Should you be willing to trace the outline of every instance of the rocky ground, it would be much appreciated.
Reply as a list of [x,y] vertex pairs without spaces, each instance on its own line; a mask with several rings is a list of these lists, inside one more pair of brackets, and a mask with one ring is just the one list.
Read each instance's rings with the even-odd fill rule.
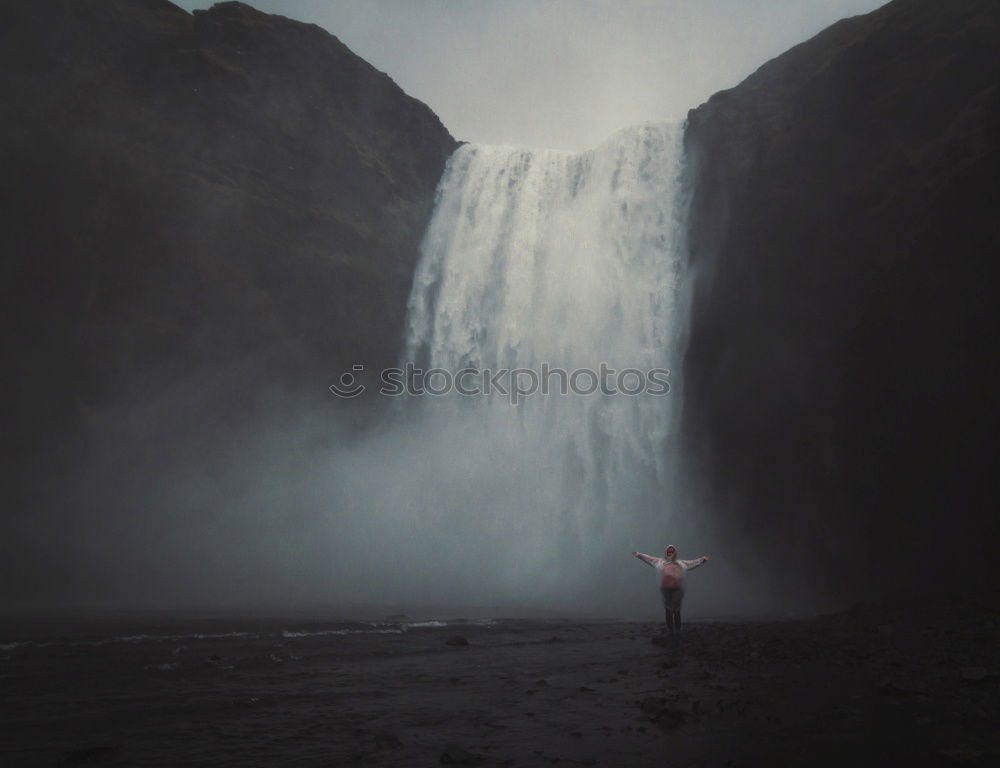
[[[638,765],[657,760],[675,765],[990,765],[1000,763],[1000,737],[996,732],[1000,685],[997,612],[973,603],[930,612],[869,606],[838,615],[801,621],[690,623],[680,642],[664,642],[655,623],[517,621],[347,624],[275,622],[159,623],[116,639],[63,631],[61,639],[11,641],[3,646],[0,761],[9,766],[106,763],[121,765]],[[10,624],[3,637],[18,637]]]

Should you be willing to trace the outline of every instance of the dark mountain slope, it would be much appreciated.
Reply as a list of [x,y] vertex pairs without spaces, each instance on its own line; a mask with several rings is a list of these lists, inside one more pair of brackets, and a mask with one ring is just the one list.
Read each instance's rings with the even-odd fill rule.
[[994,342],[1000,225],[1000,3],[990,0],[897,0],[871,14],[844,20],[768,63],[736,88],[717,94],[689,115],[687,141],[698,168],[691,232],[696,279],[690,345],[686,360],[685,427],[697,514],[715,514],[744,554],[752,549],[777,562],[840,594],[856,594],[864,586],[934,585],[995,575],[998,538],[994,460],[997,393]]
[[378,363],[394,360],[419,238],[430,212],[435,184],[455,143],[434,114],[320,28],[260,13],[240,3],[224,3],[191,16],[164,0],[47,0],[4,4],[2,56],[3,253],[6,348],[19,361],[22,377],[4,400],[41,405],[42,389],[62,402],[46,405],[67,410],[66,381],[73,380],[74,399],[96,402],[133,394],[157,378],[186,376],[191,370],[251,359],[278,373],[290,387],[323,391],[328,378],[354,360]]
[[[3,0],[0,27],[0,255],[5,372],[0,393],[9,511],[4,518],[11,591],[29,574],[16,561],[68,534],[61,521],[71,506],[83,529],[106,525],[86,509],[108,505],[63,487],[65,473],[82,471],[91,440],[127,446],[115,430],[128,429],[149,466],[168,466],[175,457],[218,453],[218,442],[235,439],[237,426],[296,409],[303,401],[333,407],[327,385],[355,362],[373,370],[396,361],[419,238],[431,213],[435,186],[456,143],[434,114],[324,30],[227,2],[191,15],[163,0]],[[42,501],[40,489],[52,489],[56,500]],[[52,550],[38,562],[59,560]]]

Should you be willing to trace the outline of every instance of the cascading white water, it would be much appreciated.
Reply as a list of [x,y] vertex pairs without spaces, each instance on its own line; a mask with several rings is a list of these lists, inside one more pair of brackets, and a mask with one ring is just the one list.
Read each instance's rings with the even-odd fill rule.
[[[434,215],[425,237],[409,307],[404,359],[424,368],[527,369],[539,372],[544,364],[570,372],[585,368],[598,372],[601,362],[616,370],[671,368],[679,328],[677,299],[683,260],[684,175],[681,126],[662,124],[624,129],[594,150],[579,154],[466,144],[452,156],[439,187]],[[375,505],[400,511],[380,534],[434,564],[430,573],[415,564],[404,579],[440,599],[508,603],[537,601],[585,605],[600,583],[605,606],[615,599],[615,576],[631,548],[660,539],[669,529],[670,495],[667,447],[676,395],[593,394],[533,394],[516,406],[500,395],[411,398],[407,433],[395,446],[411,441],[401,470],[395,456],[385,464],[393,468]]]
[[681,130],[675,125],[649,125],[623,130],[595,150],[578,154],[464,144],[451,158],[439,188],[436,209],[424,241],[410,304],[405,356],[409,359],[428,358],[430,366],[537,366],[542,360],[567,366],[615,360],[621,366],[650,366],[663,363],[671,342],[674,298],[681,261]]

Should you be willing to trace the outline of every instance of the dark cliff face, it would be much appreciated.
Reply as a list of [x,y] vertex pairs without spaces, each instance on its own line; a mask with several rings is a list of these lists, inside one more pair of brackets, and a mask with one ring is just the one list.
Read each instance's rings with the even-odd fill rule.
[[[72,488],[64,473],[84,471],[92,440],[129,445],[117,430],[126,429],[147,468],[146,485],[174,458],[213,455],[247,423],[308,402],[332,409],[327,386],[355,362],[373,371],[396,361],[419,240],[431,213],[436,184],[456,143],[434,114],[320,28],[257,12],[242,3],[223,3],[192,16],[164,0],[35,0],[2,3],[0,31],[0,193],[4,374],[2,402],[9,510],[3,522],[9,590],[20,580],[49,578],[17,565],[23,553],[42,550],[41,569],[64,556],[50,539],[112,524],[100,517],[109,497]],[[138,473],[124,465],[114,471],[121,480]],[[43,501],[39,490],[52,489],[55,499]],[[136,510],[150,502],[137,491]]]
[[774,576],[787,581],[789,570],[842,597],[858,595],[862,587],[931,586],[994,575],[998,540],[993,454],[998,403],[994,346],[1000,223],[1000,3],[983,0],[898,0],[871,14],[842,21],[765,65],[736,88],[720,93],[690,113],[686,139],[698,172],[690,229],[695,280],[690,346],[686,357],[684,427],[697,515],[714,515],[735,542],[742,541],[775,563]]
[[[61,409],[133,396],[154,382],[237,363],[262,366],[290,388],[321,392],[346,363],[381,364],[395,360],[418,242],[432,207],[435,186],[455,142],[433,113],[318,27],[263,14],[239,3],[223,3],[192,16],[163,0],[47,0],[5,4],[0,69],[3,73],[2,183],[5,346],[18,361],[21,377],[5,400]],[[60,402],[43,404],[42,390]]]

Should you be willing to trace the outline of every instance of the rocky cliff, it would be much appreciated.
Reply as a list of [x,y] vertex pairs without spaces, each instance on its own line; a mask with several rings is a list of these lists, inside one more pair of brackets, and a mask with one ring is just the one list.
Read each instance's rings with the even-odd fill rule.
[[857,595],[863,587],[930,586],[993,575],[998,535],[993,455],[998,401],[994,344],[1000,225],[1000,5],[995,0],[897,0],[868,15],[844,20],[766,64],[737,87],[717,94],[689,114],[687,142],[698,171],[690,231],[695,281],[690,344],[686,359],[684,425],[696,515],[716,516],[745,561],[771,561],[770,572],[786,582],[789,570],[838,595]]
[[262,14],[241,3],[223,3],[192,16],[164,0],[48,0],[5,4],[0,59],[3,116],[0,139],[4,170],[2,184],[5,345],[20,375],[6,382],[5,404],[61,411],[136,395],[159,381],[236,367],[268,372],[289,388],[321,392],[346,363],[387,363],[395,359],[418,242],[431,210],[436,184],[455,142],[433,113],[319,27]]
[[[332,408],[326,387],[355,362],[373,370],[396,361],[419,239],[432,210],[435,186],[456,143],[434,114],[324,30],[227,2],[192,15],[164,0],[30,0],[0,4],[0,193],[4,375],[0,401],[10,514],[2,522],[10,591],[19,579],[45,581],[62,554],[51,547],[54,535],[73,540],[73,528],[115,527],[87,508],[108,508],[108,494],[74,488],[66,478],[92,459],[89,438],[118,444],[126,455],[143,450],[147,484],[179,455],[192,462],[218,453],[211,440],[237,439],[234,427],[307,401]],[[44,575],[18,567],[17,558],[46,547]],[[120,461],[114,476],[139,475]]]

